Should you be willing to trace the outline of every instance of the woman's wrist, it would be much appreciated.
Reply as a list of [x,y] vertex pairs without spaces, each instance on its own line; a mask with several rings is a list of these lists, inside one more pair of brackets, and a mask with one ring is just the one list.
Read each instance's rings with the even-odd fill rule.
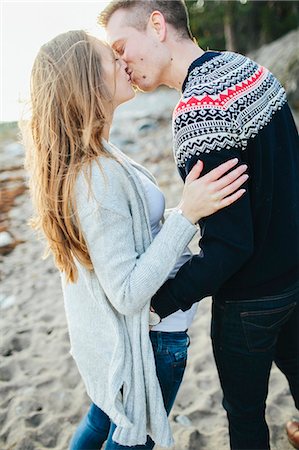
[[183,204],[181,202],[175,209],[177,212],[178,213],[184,216],[188,221],[194,225],[199,221],[198,217],[195,217],[193,216],[185,209]]

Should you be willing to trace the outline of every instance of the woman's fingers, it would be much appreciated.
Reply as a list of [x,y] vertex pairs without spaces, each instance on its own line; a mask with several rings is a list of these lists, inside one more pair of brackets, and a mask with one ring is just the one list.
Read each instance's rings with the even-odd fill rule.
[[207,180],[208,182],[217,180],[221,177],[238,163],[238,159],[236,158],[225,162],[220,165],[206,174],[202,178]]
[[248,175],[243,173],[247,170],[247,165],[244,165],[234,168],[238,162],[238,159],[233,159],[222,164],[207,174],[199,178],[203,168],[203,163],[200,161],[193,167],[186,179],[181,202],[181,208],[185,216],[193,223],[197,222],[202,217],[206,217],[223,208],[230,205],[237,200],[246,192],[245,189],[239,189],[242,184],[248,179]]
[[244,173],[247,169],[247,164],[242,164],[244,165],[239,166],[220,179],[214,182],[214,189],[217,191],[224,188],[233,182]]
[[229,196],[220,201],[219,205],[219,209],[221,209],[230,205],[240,198],[246,191],[245,189],[241,189]]
[[233,193],[248,180],[249,177],[248,174],[244,174],[238,178],[233,182],[227,186],[222,189],[219,193],[220,197],[223,198],[224,198]]
[[203,162],[200,160],[198,160],[196,164],[193,167],[187,176],[185,182],[188,183],[189,183],[199,178],[200,175],[203,169]]

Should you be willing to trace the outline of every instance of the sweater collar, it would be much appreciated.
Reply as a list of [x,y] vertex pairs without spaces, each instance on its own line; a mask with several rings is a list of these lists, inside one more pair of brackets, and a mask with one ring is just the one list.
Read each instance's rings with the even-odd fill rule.
[[184,92],[187,83],[191,72],[193,71],[193,69],[202,65],[206,62],[211,60],[213,58],[220,55],[222,53],[218,52],[210,51],[206,51],[198,58],[193,61],[190,65],[188,69],[187,74],[183,83],[182,88],[182,92]]

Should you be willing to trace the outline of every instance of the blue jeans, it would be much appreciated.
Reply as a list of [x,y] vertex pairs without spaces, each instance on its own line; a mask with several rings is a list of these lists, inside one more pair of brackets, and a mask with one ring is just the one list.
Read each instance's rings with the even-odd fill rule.
[[245,301],[227,301],[223,304],[213,301],[211,334],[215,359],[223,392],[223,404],[228,416],[231,450],[269,450],[269,433],[265,418],[265,410],[269,378],[272,362],[274,362],[286,377],[297,409],[299,409],[299,287],[298,284],[280,295]]
[[[172,332],[150,331],[150,337],[153,348],[155,359],[157,375],[160,384],[165,407],[168,415],[172,407],[184,374],[187,360],[187,351],[190,341],[189,337],[186,331],[182,332]],[[132,447],[122,446],[116,443],[112,440],[112,436],[115,429],[115,425],[110,420],[108,416],[99,408],[95,404],[91,404],[89,410],[80,423],[72,438],[69,449],[72,450],[99,450],[107,439],[105,450],[134,450],[138,449],[149,450],[154,447],[154,442],[148,437],[146,444]]]

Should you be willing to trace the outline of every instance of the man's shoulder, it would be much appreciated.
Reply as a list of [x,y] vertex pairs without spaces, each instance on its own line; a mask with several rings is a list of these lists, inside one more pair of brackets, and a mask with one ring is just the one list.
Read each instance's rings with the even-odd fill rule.
[[[225,97],[233,94],[232,90],[236,89],[236,87],[244,82],[244,86],[250,84],[252,77],[262,69],[265,73],[268,70],[244,55],[232,52],[218,52],[215,56],[202,64],[193,68],[188,75],[183,89],[181,100],[186,100],[192,97],[203,98],[203,104],[209,105],[207,97],[221,95],[221,99],[225,101]],[[213,107],[213,101],[209,104]]]
[[173,116],[174,150],[177,161],[185,161],[193,155],[232,148],[239,149],[246,149],[249,138],[254,138],[271,120],[274,115],[286,102],[285,90],[271,72],[246,56],[231,52],[222,52],[222,53],[192,70],[189,74],[183,94],[174,111]]
[[229,129],[240,132],[244,126],[258,115],[262,115],[268,120],[278,108],[282,107],[286,100],[284,88],[269,70],[246,56],[232,52],[221,52],[216,56],[191,70],[186,81],[182,95],[173,112],[174,131],[178,131],[183,126],[203,121],[208,122],[206,127],[211,128],[210,124],[219,128],[220,122],[231,122]]

